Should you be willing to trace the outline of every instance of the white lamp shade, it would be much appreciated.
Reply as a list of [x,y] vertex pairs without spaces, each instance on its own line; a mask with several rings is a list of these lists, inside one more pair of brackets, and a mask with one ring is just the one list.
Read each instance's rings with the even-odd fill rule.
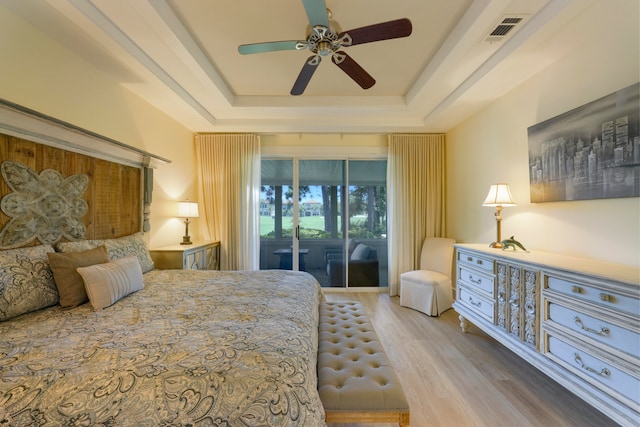
[[509,185],[502,183],[491,185],[489,192],[484,202],[483,201],[483,206],[515,206],[516,204],[513,200],[510,192]]
[[195,218],[199,217],[198,206],[197,202],[178,202],[178,217],[191,218]]

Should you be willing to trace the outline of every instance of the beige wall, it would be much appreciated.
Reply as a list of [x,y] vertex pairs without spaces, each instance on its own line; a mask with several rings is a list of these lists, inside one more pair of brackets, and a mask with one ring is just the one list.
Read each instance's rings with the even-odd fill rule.
[[[594,100],[637,82],[640,75],[638,1],[614,0],[609,2],[598,2],[584,12],[568,31],[584,28],[593,29],[586,48],[571,52],[562,59],[476,115],[449,132],[447,136],[447,216],[448,234],[462,242],[491,242],[495,240],[496,228],[492,208],[481,206],[491,183],[508,182],[518,206],[503,209],[502,238],[513,235],[528,248],[603,259],[633,265],[640,265],[640,199],[633,198],[530,204],[529,198],[528,150],[527,133],[528,127]],[[602,17],[615,17],[614,23]]]
[[197,200],[196,174],[194,169],[195,157],[192,132],[140,99],[124,87],[107,78],[102,72],[56,42],[44,36],[29,24],[4,8],[0,8],[0,50],[3,54],[2,65],[0,69],[0,97],[29,108],[171,160],[172,163],[164,165],[155,171],[155,185],[152,205],[150,242],[153,246],[179,243],[184,232],[184,224],[175,217],[177,209],[175,201],[183,199]]

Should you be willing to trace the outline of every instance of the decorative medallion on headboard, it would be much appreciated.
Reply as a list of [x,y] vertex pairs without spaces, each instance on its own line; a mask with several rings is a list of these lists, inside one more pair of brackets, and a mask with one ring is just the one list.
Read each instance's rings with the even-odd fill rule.
[[16,162],[4,161],[0,167],[4,181],[13,192],[5,195],[0,202],[0,210],[12,219],[0,230],[0,248],[5,249],[21,247],[36,239],[43,243],[55,243],[64,237],[69,240],[86,239],[86,228],[81,219],[88,212],[88,205],[82,197],[88,187],[89,179],[87,175],[78,174],[63,178],[59,171],[51,169],[43,170],[39,175],[28,167]]

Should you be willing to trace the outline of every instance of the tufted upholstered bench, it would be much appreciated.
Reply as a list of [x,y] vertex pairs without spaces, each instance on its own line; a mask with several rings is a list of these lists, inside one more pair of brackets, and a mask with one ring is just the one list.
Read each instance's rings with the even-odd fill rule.
[[402,427],[409,426],[410,415],[408,404],[400,383],[369,320],[359,302],[331,302],[323,301],[320,308],[318,367],[318,388],[326,413],[326,422],[333,423],[396,422]]

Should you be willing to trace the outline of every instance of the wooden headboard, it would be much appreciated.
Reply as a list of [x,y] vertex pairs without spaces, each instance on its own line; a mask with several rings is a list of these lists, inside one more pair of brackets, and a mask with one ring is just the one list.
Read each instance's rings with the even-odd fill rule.
[[[75,218],[76,224],[82,222],[86,228],[85,239],[100,239],[115,238],[149,230],[149,219],[154,168],[171,161],[161,157],[16,104],[0,98],[0,164],[7,160],[29,169],[35,176],[48,169],[56,171],[62,180],[75,175],[87,175],[88,183],[81,197],[88,206],[86,214]],[[0,176],[0,200],[13,191]],[[0,210],[0,231],[13,219]],[[37,239],[21,245],[29,246],[41,244]],[[83,183],[87,183],[82,176]]]
[[[142,169],[92,157],[6,135],[0,133],[0,163],[6,160],[22,164],[37,173],[47,169],[57,170],[64,178],[77,174],[86,174],[89,179],[89,185],[82,198],[88,205],[88,213],[81,219],[85,226],[87,239],[101,239],[125,236],[142,230]],[[12,191],[4,181],[0,179],[0,198]],[[12,219],[0,211],[0,230]],[[36,240],[27,245],[36,245],[42,243]]]

